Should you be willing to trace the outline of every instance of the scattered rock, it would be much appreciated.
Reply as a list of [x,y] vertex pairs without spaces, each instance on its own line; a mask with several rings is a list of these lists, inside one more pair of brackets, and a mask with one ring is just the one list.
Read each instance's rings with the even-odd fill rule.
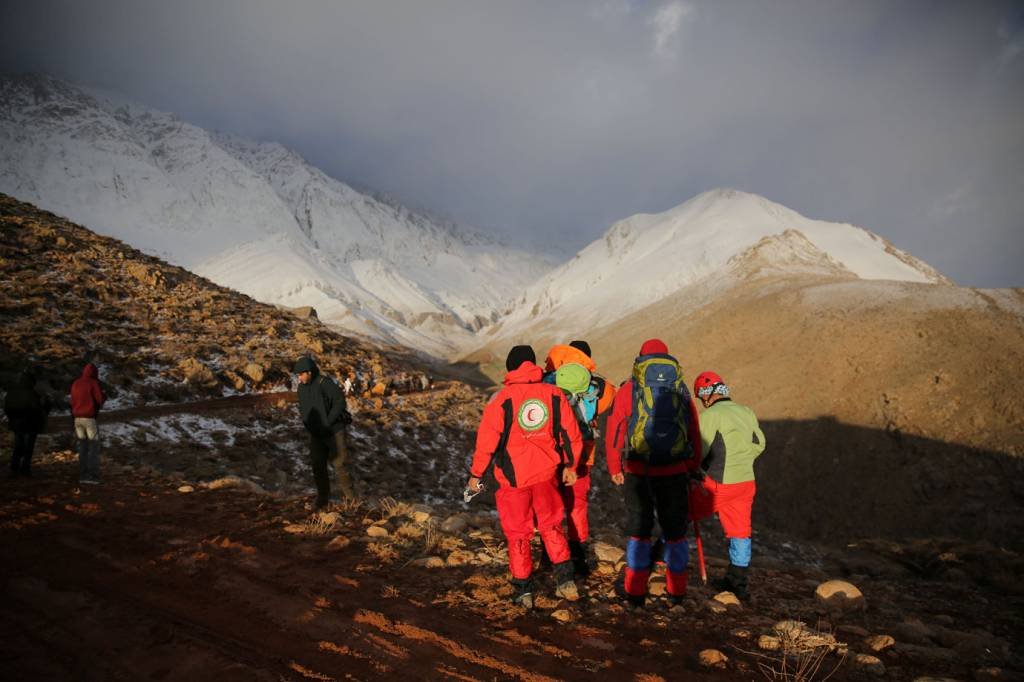
[[301,534],[306,531],[306,527],[302,525],[298,524],[289,524],[284,526],[283,530],[287,533],[294,534]]
[[706,667],[725,668],[728,660],[725,654],[716,649],[704,649],[699,654],[699,661],[702,666]]
[[194,487],[190,485],[183,485],[176,489],[180,493],[190,493],[194,492]]
[[446,533],[451,534],[458,534],[466,530],[468,523],[464,517],[460,515],[451,515],[441,524],[441,530]]
[[895,640],[892,636],[886,635],[877,635],[869,637],[864,640],[865,644],[871,651],[876,653],[881,652],[891,647],[895,644]]
[[728,591],[724,591],[717,594],[713,597],[713,600],[728,607],[731,606],[742,608],[742,605],[734,593]]
[[729,633],[734,637],[741,639],[749,639],[752,635],[751,631],[746,628],[736,628]]
[[901,642],[897,642],[892,649],[902,656],[922,664],[933,665],[950,663],[956,661],[958,657],[956,652],[950,649],[935,647],[923,646]]
[[876,657],[868,654],[859,653],[854,656],[853,661],[854,667],[873,675],[880,676],[885,674],[886,670],[884,663]]
[[925,646],[933,643],[934,632],[920,620],[916,619],[908,619],[894,627],[895,631],[901,642],[908,642],[912,644]]
[[593,544],[593,551],[598,560],[602,562],[609,562],[613,564],[620,561],[625,556],[625,550],[620,546],[616,546],[603,542],[597,542]]
[[427,523],[433,517],[433,512],[431,508],[425,505],[414,505],[412,509],[411,516],[412,521],[416,523],[423,524]]
[[216,384],[217,380],[212,371],[201,362],[194,358],[188,358],[178,363],[178,367],[182,374],[185,381],[189,384],[206,386]]
[[564,623],[571,622],[573,618],[571,612],[565,609],[560,609],[552,612],[551,617],[557,621]]
[[861,638],[865,638],[871,635],[869,631],[862,627],[850,624],[840,624],[836,630],[838,633]]
[[253,382],[258,383],[263,381],[266,369],[261,365],[257,363],[249,363],[243,368],[243,373],[250,378]]
[[706,601],[705,605],[707,610],[708,610],[715,614],[721,614],[727,612],[727,607],[721,603],[712,599]]
[[860,590],[852,584],[842,580],[832,580],[819,584],[815,591],[815,595],[818,601],[830,609],[847,610],[864,609],[866,606],[864,597]]
[[210,490],[215,490],[227,488],[237,488],[246,490],[255,493],[265,495],[270,494],[258,484],[247,479],[232,475],[216,479],[202,484],[202,486]]
[[347,537],[342,535],[338,535],[329,542],[325,548],[329,551],[338,551],[347,547],[351,544],[351,540]]
[[372,525],[367,528],[366,533],[369,537],[376,538],[381,538],[388,537],[390,533],[387,528],[381,525]]
[[657,597],[666,594],[666,583],[662,581],[653,581],[653,580],[649,583],[648,590],[649,595]]
[[761,635],[758,639],[758,647],[763,650],[772,651],[779,650],[782,645],[781,640],[777,637],[766,635]]

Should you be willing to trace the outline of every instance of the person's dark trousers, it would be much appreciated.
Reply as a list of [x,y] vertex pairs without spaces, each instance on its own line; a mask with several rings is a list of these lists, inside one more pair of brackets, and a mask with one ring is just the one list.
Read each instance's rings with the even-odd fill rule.
[[351,499],[356,498],[351,473],[351,466],[348,448],[346,431],[342,430],[333,434],[332,443],[331,462],[337,478],[338,486],[345,497]]
[[656,516],[665,540],[665,558],[667,566],[667,587],[670,595],[684,594],[686,589],[686,573],[688,549],[685,539],[685,535],[688,518],[688,476],[684,474],[665,476],[644,476],[626,473],[623,488],[626,509],[627,565],[624,581],[625,590],[630,597],[641,601],[646,592],[652,564],[652,534]]
[[328,469],[328,460],[331,455],[333,436],[320,437],[310,434],[310,446],[311,464],[314,476],[317,493],[315,504],[318,508],[327,506],[330,495],[330,487]]
[[15,431],[11,465],[12,473],[21,474],[31,474],[31,460],[33,453],[36,440],[38,434],[34,432],[27,432]]

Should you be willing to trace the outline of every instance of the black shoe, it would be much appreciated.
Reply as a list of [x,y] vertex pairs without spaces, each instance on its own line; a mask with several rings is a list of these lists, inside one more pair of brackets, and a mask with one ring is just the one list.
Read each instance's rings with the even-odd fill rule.
[[578,577],[586,577],[590,575],[591,569],[587,559],[586,545],[580,541],[569,541],[570,556],[573,564],[574,575]]
[[741,567],[730,564],[723,578],[714,583],[716,588],[723,591],[728,591],[734,594],[739,600],[744,601],[749,598],[747,573],[749,567]]
[[635,609],[643,609],[645,605],[646,595],[638,595],[640,596],[626,594],[626,603],[631,607]]

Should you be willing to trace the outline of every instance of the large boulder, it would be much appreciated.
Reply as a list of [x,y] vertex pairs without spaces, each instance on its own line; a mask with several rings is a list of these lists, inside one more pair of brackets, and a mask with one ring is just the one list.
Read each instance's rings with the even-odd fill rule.
[[831,610],[863,610],[866,606],[865,600],[861,591],[851,583],[840,580],[831,580],[826,582],[819,584],[815,591],[816,600]]

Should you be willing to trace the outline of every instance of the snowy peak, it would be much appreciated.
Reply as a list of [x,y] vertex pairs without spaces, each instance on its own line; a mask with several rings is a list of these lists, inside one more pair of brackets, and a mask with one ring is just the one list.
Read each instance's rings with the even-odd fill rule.
[[43,74],[0,78],[0,191],[46,208],[265,302],[293,306],[314,305],[324,320],[354,331],[437,354],[446,354],[507,309],[509,298],[550,269],[545,260],[359,191],[331,177],[283,145],[210,132],[173,116],[111,94],[75,86]]
[[[715,189],[659,214],[637,214],[613,224],[602,236],[525,292],[515,310],[493,330],[490,342],[523,333],[530,328],[551,327],[554,333],[582,333],[609,323],[690,287],[720,280],[737,281],[763,274],[812,274],[835,277],[894,280],[938,284],[951,283],[938,272],[874,234],[859,227],[809,219],[788,208],[757,195],[731,189]],[[702,297],[712,290],[703,285]]]

